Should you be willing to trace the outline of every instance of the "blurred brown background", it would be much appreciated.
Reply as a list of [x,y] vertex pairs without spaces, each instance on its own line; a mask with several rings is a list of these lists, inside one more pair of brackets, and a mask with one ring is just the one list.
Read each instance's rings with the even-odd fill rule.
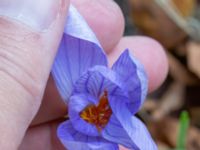
[[126,28],[125,35],[147,35],[159,41],[165,47],[169,62],[169,74],[167,80],[160,89],[150,95],[139,115],[147,125],[152,135],[158,144],[159,146],[159,150],[167,150],[174,149],[176,146],[179,129],[180,125],[179,121],[179,117],[182,110],[187,110],[190,118],[190,126],[187,133],[187,140],[186,144],[187,150],[200,150],[200,1],[196,0],[116,0],[122,9],[126,20]]

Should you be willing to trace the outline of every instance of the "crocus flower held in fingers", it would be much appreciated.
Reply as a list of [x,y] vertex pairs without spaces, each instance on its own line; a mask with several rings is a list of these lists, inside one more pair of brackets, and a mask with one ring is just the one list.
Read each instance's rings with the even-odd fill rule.
[[122,145],[132,150],[156,150],[157,148],[155,144],[143,123],[138,119],[134,115],[139,109],[143,103],[147,92],[147,79],[142,65],[133,57],[131,55],[128,50],[125,50],[114,64],[110,70],[107,65],[107,58],[102,49],[95,36],[86,23],[73,6],[71,5],[67,22],[60,46],[52,71],[58,89],[68,108],[69,119],[60,125],[57,132],[59,138],[64,146],[69,150],[119,150],[118,144]]

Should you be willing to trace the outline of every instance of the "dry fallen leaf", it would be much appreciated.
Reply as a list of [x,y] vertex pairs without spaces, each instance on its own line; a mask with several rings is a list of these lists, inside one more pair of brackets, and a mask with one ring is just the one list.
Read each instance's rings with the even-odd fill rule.
[[193,12],[196,5],[196,0],[173,0],[174,3],[180,12],[180,14],[184,17],[189,17]]
[[[143,33],[156,39],[162,43],[166,48],[172,48],[174,47],[183,41],[187,35],[178,27],[153,0],[129,0],[131,4],[132,8],[132,11],[133,21],[136,25]],[[194,7],[196,3],[196,0],[172,0],[180,12],[183,17],[187,17],[192,15],[194,10]]]
[[188,70],[185,66],[181,64],[179,60],[174,57],[171,53],[167,53],[169,62],[169,72],[173,79],[177,81],[178,82],[182,83],[184,85],[195,85],[199,83],[199,79],[193,74],[189,71]]
[[188,42],[187,47],[187,56],[188,66],[190,70],[194,73],[200,78],[200,43],[190,42]]
[[200,106],[196,107],[191,107],[190,106],[189,111],[191,115],[192,122],[197,125],[200,126]]
[[[177,140],[177,136],[179,131],[179,120],[168,116],[165,116],[165,117],[150,124],[149,123],[149,128],[151,132],[152,135],[156,141],[167,144],[169,147],[174,148],[176,147]],[[200,148],[200,130],[197,128],[193,126],[190,126],[187,136],[187,150],[199,150]]]
[[153,118],[155,118],[157,121],[160,118],[162,118],[167,115],[171,113],[170,112],[177,110],[181,108],[182,105],[183,107],[184,101],[184,87],[181,83],[177,82],[175,82],[171,84],[169,88],[165,93],[159,102],[157,110],[156,108],[152,114]]

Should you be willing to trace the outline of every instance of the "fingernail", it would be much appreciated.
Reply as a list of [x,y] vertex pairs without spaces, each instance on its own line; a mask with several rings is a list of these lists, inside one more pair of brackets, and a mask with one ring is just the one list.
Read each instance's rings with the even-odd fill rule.
[[21,22],[37,30],[44,30],[48,28],[53,22],[59,14],[59,13],[62,8],[63,1],[66,1],[64,0],[1,0],[0,3],[0,16],[5,17],[11,18]]

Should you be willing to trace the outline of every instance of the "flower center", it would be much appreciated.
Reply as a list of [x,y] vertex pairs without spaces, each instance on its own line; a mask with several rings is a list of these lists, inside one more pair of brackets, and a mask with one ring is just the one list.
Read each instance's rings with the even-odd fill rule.
[[87,106],[80,114],[80,117],[87,122],[96,126],[96,128],[100,131],[106,126],[112,114],[112,111],[109,105],[107,94],[107,91],[104,91],[104,93],[102,97],[100,99],[98,106],[92,105]]

